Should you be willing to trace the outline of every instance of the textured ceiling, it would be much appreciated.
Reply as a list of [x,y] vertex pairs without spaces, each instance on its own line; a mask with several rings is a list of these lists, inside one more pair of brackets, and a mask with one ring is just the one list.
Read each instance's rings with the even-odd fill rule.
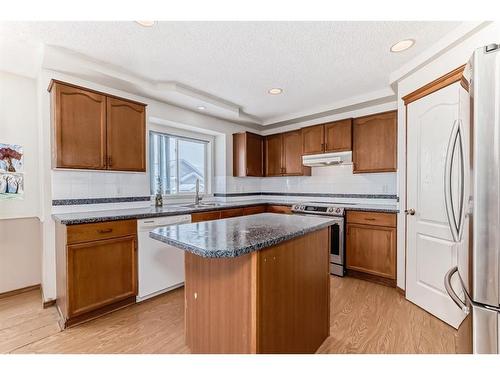
[[[345,99],[389,88],[389,74],[411,59],[459,25],[459,22],[159,22],[151,28],[144,28],[133,22],[21,22],[1,24],[3,33],[69,49],[95,59],[118,66],[144,78],[154,81],[173,81],[189,86],[238,105],[247,113],[269,123],[280,121],[297,113],[309,113]],[[409,50],[398,54],[389,53],[389,48],[393,43],[406,38],[416,39],[416,45]],[[267,95],[267,90],[273,87],[283,88],[283,94],[277,96]]]

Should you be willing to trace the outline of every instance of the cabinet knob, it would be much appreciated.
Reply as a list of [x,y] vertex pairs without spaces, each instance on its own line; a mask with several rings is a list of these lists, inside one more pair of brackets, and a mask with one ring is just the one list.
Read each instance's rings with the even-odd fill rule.
[[112,158],[110,155],[108,158],[108,166],[112,166]]

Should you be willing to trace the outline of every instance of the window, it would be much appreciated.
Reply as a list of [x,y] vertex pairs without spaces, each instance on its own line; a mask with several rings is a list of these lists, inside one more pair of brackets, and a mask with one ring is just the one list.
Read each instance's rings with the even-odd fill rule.
[[196,188],[196,181],[199,180],[199,187],[200,193],[207,193],[209,183],[207,170],[208,168],[207,156],[208,148],[208,141],[195,139],[151,131],[150,134],[150,163],[151,193],[156,194],[158,186],[161,182],[162,194],[190,194],[195,192]]

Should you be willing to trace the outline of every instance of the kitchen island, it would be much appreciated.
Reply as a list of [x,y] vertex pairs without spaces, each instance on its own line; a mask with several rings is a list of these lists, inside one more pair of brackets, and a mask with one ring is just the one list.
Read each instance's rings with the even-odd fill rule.
[[151,237],[186,251],[185,264],[185,300],[186,342],[193,353],[314,353],[329,335],[329,227],[333,222],[328,218],[265,213],[242,217],[162,227],[151,232]]

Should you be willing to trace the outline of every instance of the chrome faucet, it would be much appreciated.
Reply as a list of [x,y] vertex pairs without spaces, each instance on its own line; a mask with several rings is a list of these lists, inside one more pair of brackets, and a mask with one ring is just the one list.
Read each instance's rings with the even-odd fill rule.
[[195,201],[195,205],[198,205],[202,199],[202,198],[199,194],[199,179],[196,179],[196,184]]

